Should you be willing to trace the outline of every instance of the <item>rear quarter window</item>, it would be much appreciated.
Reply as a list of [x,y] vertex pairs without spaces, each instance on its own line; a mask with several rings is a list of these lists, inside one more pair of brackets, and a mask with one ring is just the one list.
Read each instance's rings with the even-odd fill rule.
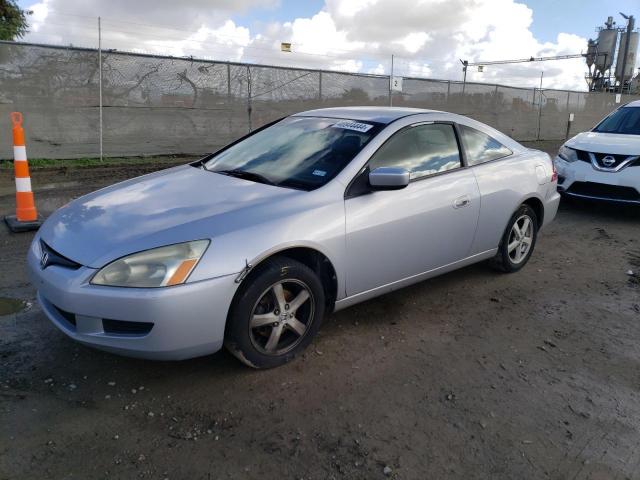
[[468,165],[472,166],[484,163],[511,155],[512,151],[492,137],[480,131],[465,125],[459,125],[463,144],[465,148]]

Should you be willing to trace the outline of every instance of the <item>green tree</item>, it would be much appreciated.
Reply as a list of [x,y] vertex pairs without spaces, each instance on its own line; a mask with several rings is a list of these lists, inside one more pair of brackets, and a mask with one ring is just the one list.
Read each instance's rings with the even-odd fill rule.
[[28,25],[27,16],[31,14],[31,11],[24,10],[19,7],[15,0],[0,0],[0,40],[7,40],[12,41],[23,37],[28,31]]

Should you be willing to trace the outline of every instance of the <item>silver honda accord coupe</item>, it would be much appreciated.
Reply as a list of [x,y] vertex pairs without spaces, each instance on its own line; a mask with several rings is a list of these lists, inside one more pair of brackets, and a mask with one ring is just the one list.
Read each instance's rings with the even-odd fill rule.
[[355,107],[312,110],[275,121],[197,162],[132,179],[81,197],[52,214],[37,233],[28,253],[28,267],[44,313],[66,335],[86,345],[121,354],[154,359],[181,359],[213,353],[224,345],[244,363],[257,368],[275,367],[289,361],[309,345],[326,314],[423,280],[485,259],[504,272],[519,271],[532,255],[539,230],[553,219],[558,208],[557,177],[549,155],[524,147],[495,129],[463,116],[443,112],[403,108]]

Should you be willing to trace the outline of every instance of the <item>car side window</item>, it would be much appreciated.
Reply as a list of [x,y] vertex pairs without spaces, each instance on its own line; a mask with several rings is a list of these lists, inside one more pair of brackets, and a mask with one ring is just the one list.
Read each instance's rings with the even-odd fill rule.
[[369,163],[369,167],[371,171],[379,167],[400,167],[409,171],[411,180],[461,167],[461,160],[458,146],[453,126],[449,124],[436,124],[418,125],[406,128],[398,132],[385,142],[372,157]]
[[465,148],[467,156],[467,162],[469,166],[477,165],[510,155],[514,152],[490,136],[471,127],[464,125],[459,125],[463,144]]

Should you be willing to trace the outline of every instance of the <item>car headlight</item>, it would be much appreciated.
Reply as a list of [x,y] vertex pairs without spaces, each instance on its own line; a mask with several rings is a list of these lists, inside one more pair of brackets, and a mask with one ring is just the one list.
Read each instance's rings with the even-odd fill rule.
[[577,154],[576,150],[573,149],[565,146],[562,146],[559,150],[558,156],[564,160],[568,162],[574,162],[578,160]]
[[209,244],[209,240],[198,240],[156,248],[130,255],[119,259],[102,268],[91,280],[91,284],[122,287],[160,287],[176,285],[184,283],[197,264]]

